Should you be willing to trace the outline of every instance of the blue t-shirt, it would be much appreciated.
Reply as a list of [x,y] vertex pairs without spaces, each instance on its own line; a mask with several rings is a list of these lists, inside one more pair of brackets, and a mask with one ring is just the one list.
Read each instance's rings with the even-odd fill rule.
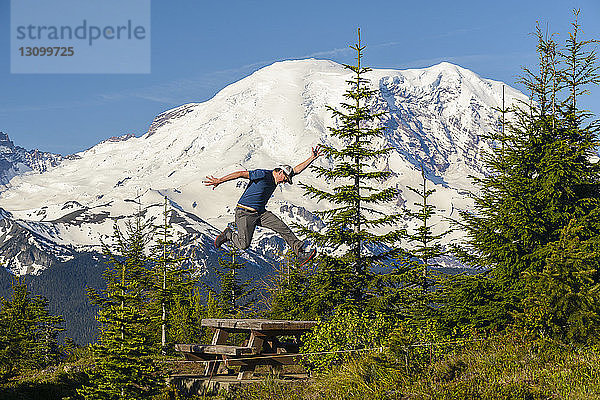
[[237,203],[247,207],[250,207],[259,212],[265,211],[266,204],[272,195],[277,185],[272,174],[273,170],[259,169],[249,171],[249,179],[250,181],[244,192]]

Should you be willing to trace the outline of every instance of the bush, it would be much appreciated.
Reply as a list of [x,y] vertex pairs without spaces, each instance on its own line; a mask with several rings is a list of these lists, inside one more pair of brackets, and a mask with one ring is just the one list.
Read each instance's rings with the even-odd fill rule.
[[417,372],[422,370],[428,366],[435,360],[446,354],[453,342],[440,335],[436,322],[426,321],[422,323],[398,323],[391,332],[387,341],[387,345],[391,354],[406,373]]
[[333,365],[337,365],[348,360],[354,355],[363,352],[353,350],[364,350],[382,348],[386,343],[387,339],[395,324],[394,320],[382,314],[373,314],[366,312],[359,312],[356,308],[346,306],[337,309],[330,321],[321,321],[308,333],[304,337],[303,353],[309,353],[332,352],[327,354],[311,354],[306,359],[306,366],[309,370],[322,371]]

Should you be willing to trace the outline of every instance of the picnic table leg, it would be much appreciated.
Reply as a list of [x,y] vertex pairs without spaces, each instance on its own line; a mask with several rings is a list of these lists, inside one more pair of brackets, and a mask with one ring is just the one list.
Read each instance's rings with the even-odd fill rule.
[[[269,366],[271,373],[277,376],[277,377],[281,377],[283,375],[284,369],[283,365],[281,364],[277,364],[275,365],[271,365]],[[276,352],[279,356],[279,354],[284,354],[288,353],[286,349],[281,347],[278,347]]]
[[255,366],[250,366],[244,365],[240,367],[240,370],[237,378],[238,380],[251,379],[252,377],[254,372]]
[[[257,353],[258,354],[262,353],[264,341],[264,336],[258,332],[254,331],[251,331],[250,340],[249,338],[248,346],[256,349]],[[248,379],[252,378],[256,365],[252,364],[253,365],[242,365],[238,374],[238,380]]]
[[[211,344],[216,345],[225,344],[227,340],[228,336],[228,332],[224,330],[217,328],[213,336]],[[213,361],[209,361],[205,369],[205,375],[210,376],[215,374],[218,370],[221,360],[218,359]]]

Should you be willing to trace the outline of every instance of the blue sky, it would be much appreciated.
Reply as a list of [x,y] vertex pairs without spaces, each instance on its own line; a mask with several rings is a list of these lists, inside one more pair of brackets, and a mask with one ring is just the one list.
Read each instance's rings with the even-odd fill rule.
[[[68,154],[87,149],[107,137],[131,133],[140,136],[146,132],[155,115],[181,104],[208,100],[222,88],[275,61],[313,57],[348,63],[354,60],[348,45],[354,43],[357,27],[361,27],[362,37],[367,46],[365,60],[367,65],[376,68],[420,68],[447,61],[472,70],[484,77],[503,81],[518,88],[517,80],[523,66],[535,66],[535,39],[531,36],[537,20],[557,34],[559,42],[565,38],[570,27],[573,8],[581,8],[580,20],[586,38],[600,39],[600,2],[596,0],[412,1],[304,1],[300,2],[274,1],[151,1],[151,74],[10,74],[10,0],[0,0],[0,50],[5,57],[0,57],[0,131],[6,132],[16,144],[26,148]],[[586,108],[600,116],[600,88],[596,88],[582,102]]]

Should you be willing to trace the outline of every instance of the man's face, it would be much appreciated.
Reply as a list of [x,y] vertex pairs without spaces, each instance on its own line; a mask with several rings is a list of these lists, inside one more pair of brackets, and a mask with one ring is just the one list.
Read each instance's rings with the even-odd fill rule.
[[277,172],[276,171],[274,175],[276,184],[282,183],[282,182],[286,181],[286,177],[285,173],[281,170]]

